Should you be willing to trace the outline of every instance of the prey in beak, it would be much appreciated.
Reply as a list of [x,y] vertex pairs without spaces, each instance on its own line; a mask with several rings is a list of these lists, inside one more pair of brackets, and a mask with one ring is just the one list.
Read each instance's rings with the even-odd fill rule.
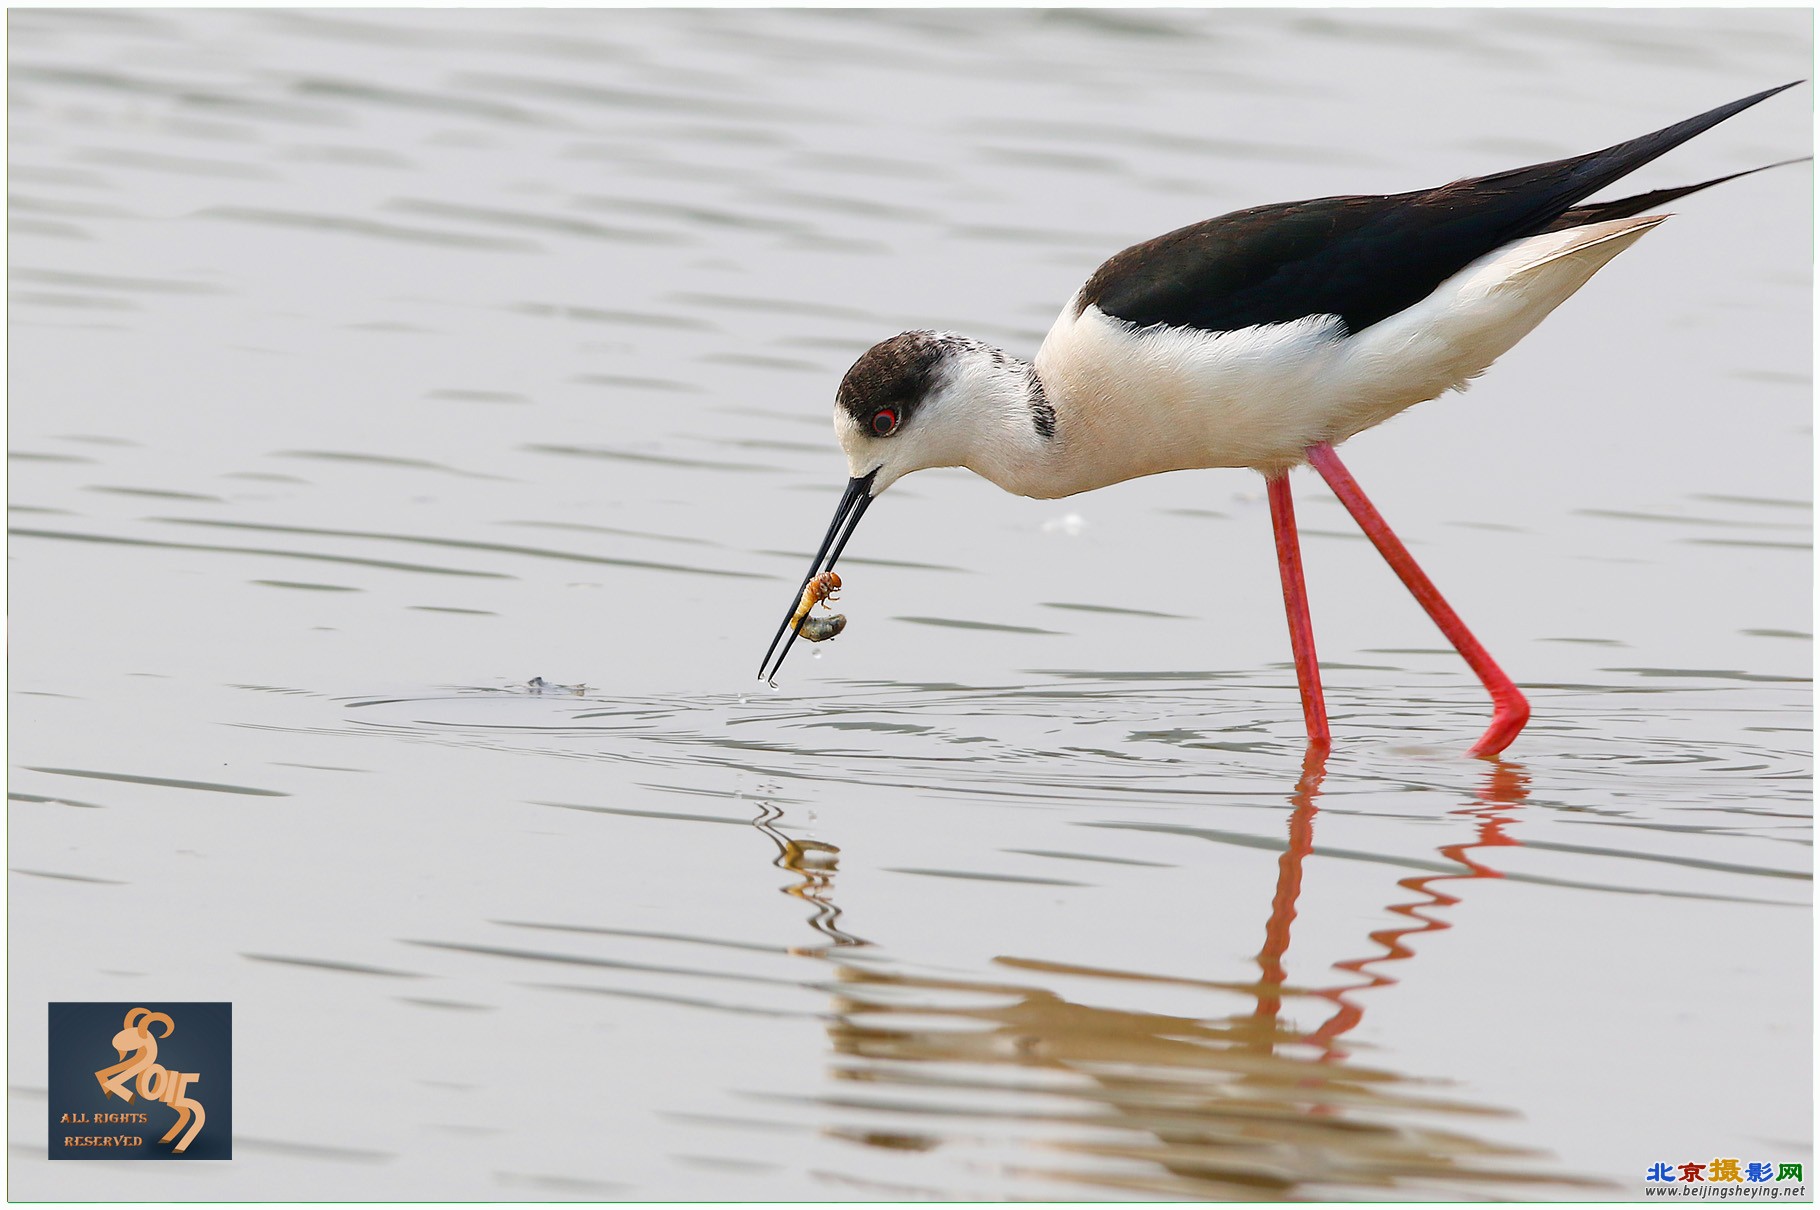
[[[1029,368],[978,342],[927,331],[904,332],[872,347],[855,362],[840,383],[833,412],[834,428],[852,474],[833,519],[793,603],[760,665],[760,679],[771,681],[798,636],[817,642],[839,633],[840,615],[809,614],[810,607],[827,598],[822,587],[839,587],[831,571],[873,498],[907,473],[930,467],[973,465],[966,454],[977,444],[1000,450],[1009,444],[995,425],[1004,412],[1000,395],[1022,389]],[[1041,441],[1029,427],[1030,410],[1013,407],[1032,445]]]
[[871,490],[879,472],[875,471],[850,479],[835,512],[833,519],[792,604],[761,662],[759,679],[769,681],[775,677],[806,620],[805,612],[798,607],[798,600],[818,575],[831,571],[873,498]]

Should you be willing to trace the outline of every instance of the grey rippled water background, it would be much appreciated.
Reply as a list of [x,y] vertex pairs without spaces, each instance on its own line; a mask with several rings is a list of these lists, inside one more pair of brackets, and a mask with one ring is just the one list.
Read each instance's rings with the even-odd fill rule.
[[[10,15],[11,1193],[16,1197],[1054,1198],[1601,1197],[1633,1195],[1654,1161],[1810,1158],[1811,170],[1786,167],[1688,200],[1468,393],[1425,406],[1348,445],[1352,468],[1536,705],[1537,720],[1501,764],[1462,759],[1486,712],[1477,687],[1316,482],[1298,474],[1314,609],[1340,745],[1325,769],[1305,769],[1260,482],[1238,471],[1164,476],[1057,503],[1015,500],[957,471],[917,475],[874,507],[845,562],[847,634],[791,661],[775,693],[749,679],[846,475],[826,421],[838,375],[869,343],[909,326],[953,327],[1031,353],[1058,306],[1103,257],[1131,242],[1226,209],[1301,196],[1398,190],[1594,148],[1810,71],[1807,11],[940,11],[310,12],[14,10]],[[235,1002],[237,1158],[226,1165],[46,1162],[44,1002],[142,996]],[[1637,178],[1639,189],[1678,184],[1807,152],[1813,93],[1800,88],[1695,141]]]

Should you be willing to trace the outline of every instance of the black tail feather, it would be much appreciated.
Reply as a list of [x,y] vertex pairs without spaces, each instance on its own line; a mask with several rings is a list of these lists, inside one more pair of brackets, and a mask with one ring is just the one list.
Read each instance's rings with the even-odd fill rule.
[[1723,105],[1657,131],[1615,145],[1602,151],[1564,162],[1574,165],[1571,174],[1578,197],[1583,197],[1628,174],[1694,137],[1747,109],[1802,82],[1793,81]]
[[1752,174],[1793,164],[1812,161],[1813,157],[1807,156],[1783,161],[1710,179],[1693,185],[1657,190],[1625,198],[1572,207],[1545,229],[1556,231],[1593,223],[1625,218],[1666,205],[1693,193]]
[[[1505,239],[1515,239],[1549,230],[1576,203],[1716,125],[1761,102],[1804,81],[1795,81],[1733,101],[1659,130],[1595,152],[1457,182],[1432,191],[1431,197],[1444,198],[1457,193],[1475,196],[1504,211]],[[1520,205],[1500,207],[1495,199],[1502,197],[1522,197]]]

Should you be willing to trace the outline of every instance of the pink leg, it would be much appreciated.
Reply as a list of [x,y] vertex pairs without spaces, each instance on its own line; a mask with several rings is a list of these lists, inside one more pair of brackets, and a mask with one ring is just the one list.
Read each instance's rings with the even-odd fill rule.
[[1326,715],[1301,562],[1290,482],[1287,473],[1266,480],[1287,618],[1310,749],[1324,752],[1331,748],[1331,735]]
[[1493,721],[1470,752],[1475,756],[1492,756],[1506,749],[1527,722],[1531,711],[1525,697],[1469,631],[1394,534],[1337,457],[1330,445],[1323,443],[1308,448],[1308,461],[1323,477],[1383,557],[1478,676],[1494,700]]

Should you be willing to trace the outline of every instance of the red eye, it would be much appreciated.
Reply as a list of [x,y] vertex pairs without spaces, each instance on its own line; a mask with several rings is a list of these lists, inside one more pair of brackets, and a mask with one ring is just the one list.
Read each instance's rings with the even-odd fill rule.
[[884,409],[876,412],[871,421],[871,429],[877,437],[886,437],[892,434],[898,426],[899,420],[897,412],[891,409]]

